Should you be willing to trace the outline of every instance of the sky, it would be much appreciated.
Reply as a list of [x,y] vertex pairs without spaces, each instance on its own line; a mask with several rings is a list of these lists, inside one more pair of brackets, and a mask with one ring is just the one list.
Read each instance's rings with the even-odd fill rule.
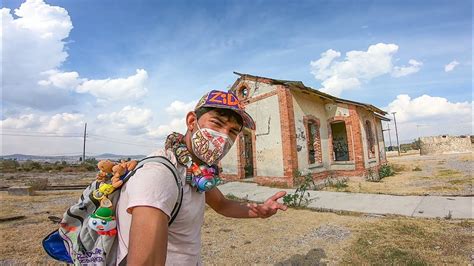
[[[185,132],[184,118],[203,94],[212,89],[227,90],[238,77],[232,71],[279,79],[303,81],[305,85],[342,98],[374,105],[390,113],[395,112],[400,140],[409,141],[418,137],[444,134],[455,135],[472,134],[473,115],[472,86],[472,0],[388,1],[249,1],[168,1],[76,0],[72,1],[4,0],[2,4],[1,131],[1,155],[17,153],[37,155],[74,155],[82,153],[84,126],[87,122],[86,155],[91,156],[107,152],[119,154],[146,154],[163,145],[163,139],[172,131]],[[394,120],[390,124],[392,140],[395,144]]]

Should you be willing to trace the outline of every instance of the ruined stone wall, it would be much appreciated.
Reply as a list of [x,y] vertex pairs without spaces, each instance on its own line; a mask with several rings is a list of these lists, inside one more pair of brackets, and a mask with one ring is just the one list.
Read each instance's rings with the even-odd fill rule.
[[435,137],[423,137],[420,139],[421,155],[446,154],[444,153],[471,152],[471,141],[469,137],[449,136],[437,136]]

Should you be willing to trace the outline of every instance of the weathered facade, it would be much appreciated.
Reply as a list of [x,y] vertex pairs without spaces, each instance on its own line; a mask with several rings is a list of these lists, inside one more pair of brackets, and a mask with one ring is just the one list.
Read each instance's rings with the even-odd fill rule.
[[286,186],[293,186],[293,177],[297,170],[304,174],[311,173],[313,178],[363,176],[371,169],[376,171],[380,165],[386,162],[385,148],[381,120],[389,120],[383,117],[386,113],[372,105],[341,99],[305,86],[302,82],[279,80],[236,73],[239,77],[231,88],[245,106],[246,111],[255,119],[256,131],[244,131],[237,140],[231,151],[221,162],[222,176],[227,179],[241,179],[251,177],[258,183]]

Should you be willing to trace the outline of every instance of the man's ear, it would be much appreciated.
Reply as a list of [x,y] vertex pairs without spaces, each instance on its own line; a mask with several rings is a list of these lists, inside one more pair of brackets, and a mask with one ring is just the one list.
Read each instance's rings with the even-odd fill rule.
[[188,131],[192,132],[197,121],[197,117],[195,112],[191,111],[192,112],[188,112],[188,114],[186,116],[186,123]]

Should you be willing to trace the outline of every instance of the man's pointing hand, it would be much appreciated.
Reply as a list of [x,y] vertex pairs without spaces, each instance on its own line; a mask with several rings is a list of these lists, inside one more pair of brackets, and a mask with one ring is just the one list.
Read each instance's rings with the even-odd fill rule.
[[275,194],[265,201],[263,204],[249,203],[247,205],[249,208],[249,214],[254,217],[267,218],[277,213],[278,209],[285,211],[289,208],[285,205],[277,202],[277,200],[281,198],[286,195],[286,191],[280,191]]

